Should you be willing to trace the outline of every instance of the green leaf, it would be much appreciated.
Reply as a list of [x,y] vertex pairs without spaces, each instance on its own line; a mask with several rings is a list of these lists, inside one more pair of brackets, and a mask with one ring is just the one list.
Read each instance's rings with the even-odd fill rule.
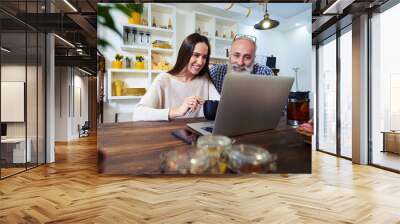
[[102,39],[101,38],[97,40],[97,45],[102,48],[104,49],[109,46],[113,46],[107,41],[108,40]]
[[[138,4],[131,3],[125,4],[121,3],[105,4],[99,3],[98,6],[98,13],[97,18],[98,24],[102,25],[118,34],[118,35],[121,39],[123,35],[118,29],[115,24],[114,18],[112,17],[111,12],[113,10],[117,10],[129,17],[131,16],[132,11],[135,11],[140,13],[141,14],[143,12],[144,6],[142,3]],[[98,46],[104,50],[105,49],[110,46],[113,47],[107,40],[99,38],[98,41]]]
[[131,16],[131,12],[132,12],[125,4],[117,3],[119,4],[115,4],[115,9],[116,9],[123,13],[127,16],[129,17]]
[[116,33],[122,38],[122,33],[116,28],[113,17],[111,16],[110,12],[112,8],[113,7],[107,6],[105,6],[101,4],[99,4],[98,7],[98,23],[107,27],[112,30]]
[[127,3],[126,6],[131,12],[139,12],[137,13],[142,14],[143,12],[144,7],[143,3],[136,4],[134,3]]

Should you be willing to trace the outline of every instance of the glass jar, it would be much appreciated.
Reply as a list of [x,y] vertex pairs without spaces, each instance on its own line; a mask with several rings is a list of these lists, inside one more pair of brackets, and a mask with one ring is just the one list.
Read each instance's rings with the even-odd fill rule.
[[189,169],[191,174],[207,174],[210,167],[210,158],[208,154],[202,150],[197,149],[193,149],[189,151],[190,157],[189,163],[190,169]]
[[146,34],[146,46],[150,46],[151,34],[152,33],[148,32]]
[[128,34],[127,39],[128,37],[127,42],[126,44],[128,45],[132,45],[133,39],[133,29],[130,28],[127,30]]
[[230,149],[232,145],[232,140],[229,138],[225,136],[211,135],[207,136],[203,136],[199,137],[196,144],[198,149],[201,149],[209,153],[210,155],[219,154],[226,150]]
[[137,29],[133,28],[133,36],[132,45],[135,45],[137,42],[138,36],[137,31],[138,33]]
[[130,45],[134,45],[136,41],[137,30],[135,28],[131,28],[129,32],[128,40],[128,44]]
[[209,173],[214,174],[221,174],[225,173],[227,166],[226,161],[222,155],[228,153],[232,146],[232,140],[225,136],[215,136],[211,135],[209,136],[201,136],[197,141],[197,148],[204,153],[208,155],[209,159]]
[[140,39],[138,36],[139,41],[138,39],[138,44],[141,45],[145,45],[145,41],[144,37],[145,39],[144,34],[146,34],[142,31],[140,31],[139,33],[140,35]]
[[129,43],[129,38],[130,28],[128,27],[124,27],[123,40],[123,42],[125,45]]
[[189,157],[188,153],[181,150],[172,150],[165,153],[160,154],[160,169],[162,173],[171,174],[188,174],[190,167],[189,161]]
[[228,154],[228,161],[229,159],[228,165],[231,170],[237,173],[265,173],[269,171],[273,171],[277,168],[275,162],[277,158],[275,154],[270,154],[269,151],[261,147],[250,145],[241,144],[239,145],[234,145],[231,149]]

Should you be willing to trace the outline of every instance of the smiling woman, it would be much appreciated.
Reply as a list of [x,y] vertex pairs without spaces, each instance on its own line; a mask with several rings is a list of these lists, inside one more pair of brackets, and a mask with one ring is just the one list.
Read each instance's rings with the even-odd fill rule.
[[[201,35],[196,33],[195,33],[188,36],[183,42],[179,50],[177,62],[173,68],[169,73],[176,76],[181,75],[179,76],[186,75],[190,75],[186,73],[191,71],[195,73],[190,74],[193,75],[204,75],[208,72],[208,68],[210,53],[210,45],[208,41],[207,37]],[[191,67],[197,62],[198,71],[192,71]],[[197,60],[199,58],[202,60]]]
[[210,46],[207,38],[197,33],[193,33],[185,38],[180,48],[175,66],[167,73],[160,74],[155,80],[148,91],[143,97],[137,106],[134,115],[134,121],[145,120],[149,121],[154,120],[166,120],[178,118],[200,117],[204,117],[202,106],[205,100],[219,99],[219,95],[208,76],[208,66],[210,55]]

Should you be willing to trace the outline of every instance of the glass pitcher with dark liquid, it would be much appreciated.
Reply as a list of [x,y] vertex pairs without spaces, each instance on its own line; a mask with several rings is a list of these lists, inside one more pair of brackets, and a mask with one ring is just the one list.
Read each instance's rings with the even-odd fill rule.
[[309,110],[309,91],[303,92],[297,91],[299,92],[290,92],[287,105],[287,123],[290,125],[296,126],[300,124],[304,123],[308,121],[310,117]]

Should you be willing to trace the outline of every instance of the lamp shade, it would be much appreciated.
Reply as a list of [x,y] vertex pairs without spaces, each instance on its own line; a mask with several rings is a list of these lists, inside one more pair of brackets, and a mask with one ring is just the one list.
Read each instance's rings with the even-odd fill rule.
[[266,12],[263,19],[261,21],[254,25],[254,28],[260,30],[266,30],[274,28],[278,26],[279,25],[279,21],[270,19],[269,16],[270,15]]

